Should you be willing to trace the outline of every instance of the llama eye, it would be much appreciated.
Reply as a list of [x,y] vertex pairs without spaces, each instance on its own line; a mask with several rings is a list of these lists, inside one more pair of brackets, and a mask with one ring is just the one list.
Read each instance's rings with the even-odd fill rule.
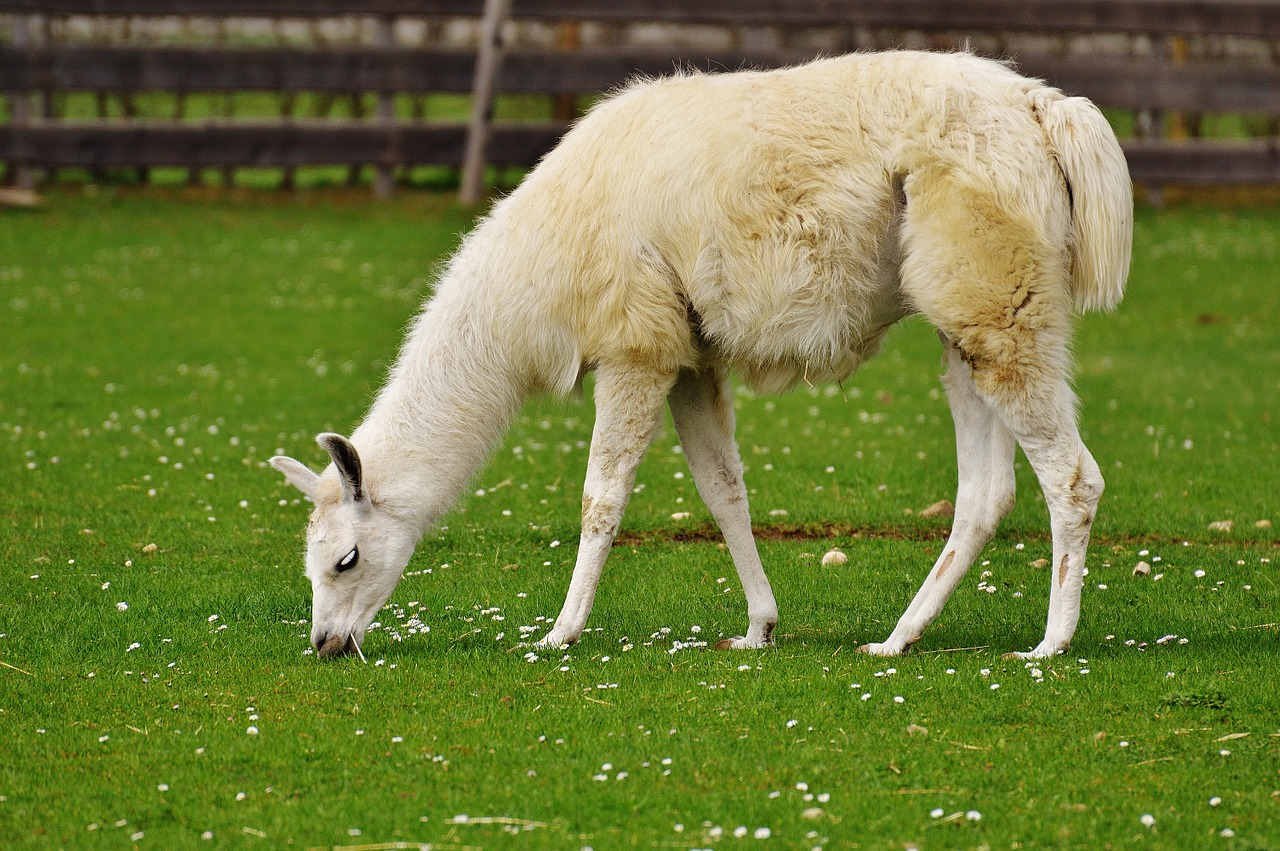
[[337,572],[341,573],[351,569],[358,563],[359,557],[358,547],[353,547],[351,551],[344,556],[338,564],[336,568]]

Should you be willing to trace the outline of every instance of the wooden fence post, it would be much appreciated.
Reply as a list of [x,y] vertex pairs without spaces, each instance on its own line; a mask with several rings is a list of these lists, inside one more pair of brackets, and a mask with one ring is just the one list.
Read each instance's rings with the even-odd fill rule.
[[[392,194],[394,186],[394,165],[392,161],[392,145],[388,144],[383,161],[375,164],[374,187],[374,196],[379,199],[389,198]],[[379,127],[390,136],[395,118],[395,93],[388,91],[377,92],[375,120]],[[375,44],[381,49],[390,49],[394,44],[394,29],[395,19],[390,16],[380,16],[375,23]]]
[[460,199],[464,204],[473,205],[479,202],[482,195],[486,162],[485,155],[493,113],[494,88],[503,53],[502,26],[509,13],[511,0],[485,0],[473,87],[471,112],[466,141],[460,190]]
[[[567,21],[560,23],[557,29],[557,48],[567,53],[571,53],[580,50],[581,44],[582,24],[578,21]],[[559,121],[570,122],[580,117],[578,110],[577,97],[575,93],[563,93],[554,95],[552,109],[552,118]]]
[[[34,121],[33,94],[25,90],[11,92],[11,121],[14,129],[23,129],[30,126]],[[12,30],[13,46],[19,50],[31,48],[37,22],[27,15],[21,14],[14,16]],[[29,191],[35,188],[35,171],[30,165],[15,162],[10,164],[13,184],[17,189]]]

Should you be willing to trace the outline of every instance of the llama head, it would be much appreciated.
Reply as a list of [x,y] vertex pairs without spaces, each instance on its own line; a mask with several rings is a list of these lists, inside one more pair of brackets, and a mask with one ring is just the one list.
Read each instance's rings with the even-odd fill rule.
[[379,506],[365,483],[360,457],[354,445],[341,435],[328,433],[317,436],[317,442],[330,454],[333,464],[319,475],[292,457],[275,456],[269,462],[315,504],[307,531],[306,574],[312,584],[313,596],[311,641],[321,658],[360,650],[368,626],[392,594],[414,550],[416,538],[402,520]]

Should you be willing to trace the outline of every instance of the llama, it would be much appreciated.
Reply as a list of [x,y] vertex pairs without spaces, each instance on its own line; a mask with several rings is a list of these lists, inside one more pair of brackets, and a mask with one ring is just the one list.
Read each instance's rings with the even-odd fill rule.
[[758,648],[771,644],[779,610],[755,546],[737,444],[729,372],[762,393],[844,378],[875,352],[890,325],[919,313],[936,327],[944,354],[944,383],[955,422],[959,479],[953,528],[926,580],[887,639],[860,650],[885,657],[906,652],[936,616],[1014,503],[1014,445],[1021,445],[1043,489],[1052,528],[1051,584],[1045,638],[1021,658],[1047,657],[1067,649],[1078,622],[1086,550],[1104,479],[1078,434],[1068,348],[1072,310],[1107,310],[1119,303],[1127,277],[1132,229],[1131,185],[1121,148],[1097,107],[974,55],[903,52],[848,55],[776,71],[681,75],[633,84],[594,107],[462,243],[411,330],[386,383],[350,439],[329,432],[317,438],[333,462],[320,475],[288,456],[269,462],[315,504],[307,534],[306,571],[314,589],[312,642],[321,657],[360,651],[366,629],[397,584],[419,540],[463,492],[531,393],[569,394],[594,370],[597,413],[585,478],[579,547],[563,609],[539,646],[554,649],[579,640],[643,456],[667,404],[698,490],[722,532],[747,598],[748,629],[719,648]]

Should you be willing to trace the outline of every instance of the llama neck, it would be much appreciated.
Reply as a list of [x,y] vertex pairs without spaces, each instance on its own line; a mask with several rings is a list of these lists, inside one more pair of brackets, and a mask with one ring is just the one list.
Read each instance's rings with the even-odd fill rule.
[[483,308],[441,293],[416,321],[387,383],[352,439],[359,451],[374,499],[401,517],[421,536],[456,502],[506,432],[526,394],[499,335],[492,333]]

